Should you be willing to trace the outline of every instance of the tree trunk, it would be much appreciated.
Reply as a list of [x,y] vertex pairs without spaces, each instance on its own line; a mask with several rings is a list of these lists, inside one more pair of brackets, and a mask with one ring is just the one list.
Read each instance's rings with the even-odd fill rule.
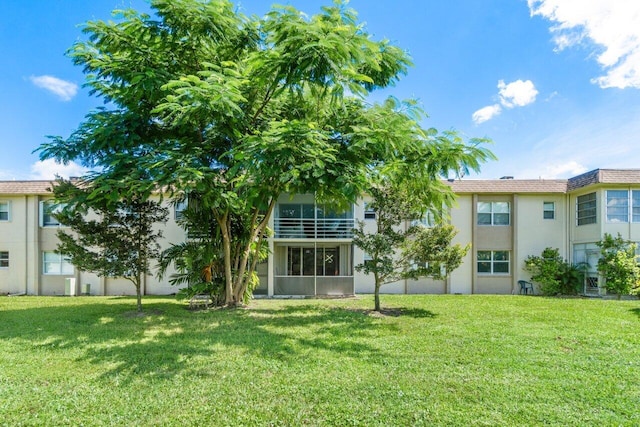
[[231,248],[230,233],[228,221],[228,212],[222,218],[218,218],[218,222],[222,233],[224,257],[225,279],[225,304],[229,305],[233,303],[233,280],[231,264]]
[[[255,229],[251,232],[249,240],[243,250],[240,262],[235,285],[235,303],[241,306],[249,282],[252,278],[252,274],[254,270],[255,262],[252,266],[248,266],[251,253],[251,248],[254,242],[258,240],[255,251],[254,258],[258,256],[258,252],[264,239],[263,235],[264,231],[268,224],[269,219],[275,205],[275,198],[273,198],[269,204],[269,206],[262,220]],[[259,212],[256,208],[251,221],[251,226],[255,223],[258,217]]]
[[380,297],[379,293],[380,289],[380,280],[377,273],[374,273],[375,286],[374,295],[374,311],[381,312]]
[[142,307],[141,288],[141,284],[139,278],[138,279],[137,283],[135,283],[136,290],[137,304],[137,310],[140,314],[142,311]]

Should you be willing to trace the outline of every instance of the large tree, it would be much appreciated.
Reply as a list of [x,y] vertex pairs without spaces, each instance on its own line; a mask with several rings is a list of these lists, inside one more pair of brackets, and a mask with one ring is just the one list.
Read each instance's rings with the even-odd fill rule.
[[137,311],[142,312],[142,287],[144,276],[151,273],[152,262],[160,256],[160,247],[157,241],[163,236],[159,226],[167,220],[168,212],[158,201],[144,199],[133,194],[123,195],[112,202],[106,199],[90,200],[90,192],[73,182],[65,180],[58,180],[54,188],[55,198],[66,206],[54,215],[65,227],[56,233],[60,241],[57,250],[70,258],[70,262],[78,269],[95,273],[101,276],[123,278],[131,282],[135,287],[137,299]]
[[421,130],[422,115],[412,103],[402,103],[392,99],[377,105],[368,102],[371,91],[392,85],[411,63],[407,53],[385,40],[374,41],[357,20],[356,13],[340,1],[310,17],[291,7],[275,7],[263,18],[242,16],[227,0],[150,0],[156,17],[129,10],[117,13],[117,22],[88,22],[84,30],[90,39],[76,43],[69,53],[75,63],[84,67],[91,92],[108,102],[107,107],[91,112],[69,138],[55,138],[41,147],[41,157],[79,161],[100,171],[89,179],[94,198],[105,197],[102,182],[119,182],[132,191],[148,195],[158,184],[169,191],[197,194],[202,212],[206,211],[218,228],[223,250],[226,304],[239,304],[251,281],[271,214],[280,193],[315,193],[318,199],[341,205],[351,204],[366,188],[371,168],[406,160],[406,154],[427,143],[436,152],[441,138],[461,149],[465,142]]

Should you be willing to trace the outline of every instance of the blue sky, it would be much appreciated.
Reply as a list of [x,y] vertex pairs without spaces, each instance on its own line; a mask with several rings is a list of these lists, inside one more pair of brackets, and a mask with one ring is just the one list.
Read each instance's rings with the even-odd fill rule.
[[[640,2],[627,0],[449,0],[404,0],[386,1],[354,0],[350,3],[375,39],[387,38],[410,53],[415,65],[396,86],[376,97],[418,98],[429,117],[423,125],[441,130],[455,129],[467,137],[488,137],[499,160],[485,165],[481,173],[472,178],[498,178],[507,174],[518,178],[566,178],[594,168],[640,168]],[[145,0],[0,0],[0,49],[2,60],[0,75],[0,180],[51,178],[55,173],[65,176],[80,174],[79,167],[39,162],[33,151],[51,135],[69,136],[90,109],[102,104],[82,87],[84,76],[80,67],[74,66],[64,53],[75,41],[84,39],[80,25],[88,20],[111,19],[111,10],[125,7],[149,10]],[[265,14],[273,2],[260,0],[238,0],[233,3],[246,14]],[[330,0],[282,0],[311,15]]]

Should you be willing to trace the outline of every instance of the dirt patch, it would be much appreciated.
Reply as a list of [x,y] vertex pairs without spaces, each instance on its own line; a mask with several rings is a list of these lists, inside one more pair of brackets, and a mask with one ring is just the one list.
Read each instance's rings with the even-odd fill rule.
[[352,308],[347,310],[367,316],[379,318],[390,317],[398,317],[402,315],[402,309],[381,309],[381,311],[369,310]]
[[128,318],[142,318],[148,316],[155,316],[164,314],[165,313],[161,310],[157,309],[154,309],[150,310],[145,310],[141,312],[135,311],[131,311],[123,313],[123,317]]

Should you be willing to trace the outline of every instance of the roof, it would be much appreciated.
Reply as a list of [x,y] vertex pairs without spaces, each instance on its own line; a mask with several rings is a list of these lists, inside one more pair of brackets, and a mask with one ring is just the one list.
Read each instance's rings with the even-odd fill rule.
[[575,190],[590,185],[602,183],[611,184],[640,184],[640,169],[596,169],[569,179],[568,182],[568,191]]
[[52,181],[39,181],[31,180],[29,181],[0,181],[0,195],[41,195],[50,194],[50,189],[52,185]]
[[494,179],[492,180],[461,180],[447,181],[446,183],[450,185],[452,189],[456,194],[474,193],[489,193],[493,194],[508,193],[558,193],[563,194],[567,192],[567,179],[552,180],[540,179]]

